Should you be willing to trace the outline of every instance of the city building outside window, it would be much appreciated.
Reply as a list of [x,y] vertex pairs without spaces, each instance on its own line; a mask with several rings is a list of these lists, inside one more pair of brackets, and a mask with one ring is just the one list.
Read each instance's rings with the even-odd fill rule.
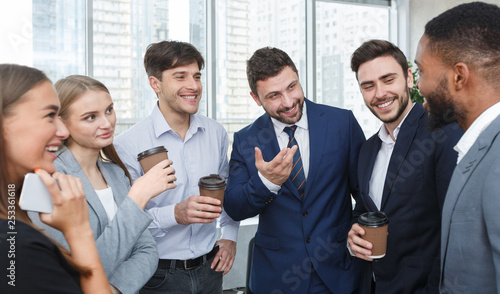
[[[266,46],[273,46],[285,50],[296,63],[306,97],[317,102],[352,110],[367,135],[375,133],[381,124],[364,106],[354,75],[349,68],[350,55],[362,42],[372,38],[391,39],[390,6],[378,4],[361,4],[347,1],[281,0],[76,0],[18,0],[0,3],[0,36],[3,45],[0,51],[0,62],[20,63],[36,67],[44,71],[54,82],[68,75],[79,74],[89,75],[103,82],[111,91],[118,119],[117,134],[134,124],[149,114],[156,102],[155,93],[151,90],[143,65],[143,55],[148,44],[164,40],[179,40],[189,42],[196,46],[206,59],[207,68],[202,71],[204,90],[199,112],[215,119],[224,125],[232,142],[232,134],[250,123],[263,113],[250,96],[246,75],[246,61],[256,49]],[[307,72],[307,53],[312,47],[315,53],[314,85],[308,85]],[[309,17],[314,19],[314,44],[310,43],[306,35]],[[313,3],[315,13],[311,15],[306,12],[308,3]],[[215,53],[208,55],[210,44],[214,44]],[[312,97],[307,97],[307,87],[314,90]]]

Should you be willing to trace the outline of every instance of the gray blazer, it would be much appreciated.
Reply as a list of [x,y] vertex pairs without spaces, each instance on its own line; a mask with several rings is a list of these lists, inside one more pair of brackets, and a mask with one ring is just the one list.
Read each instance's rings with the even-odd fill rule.
[[500,293],[500,135],[500,115],[481,134],[468,152],[456,167],[451,180],[444,204],[442,215],[441,256],[441,293]]
[[[96,241],[97,248],[105,271],[110,283],[123,293],[137,293],[150,278],[156,270],[159,258],[155,241],[147,229],[153,218],[149,213],[144,211],[132,200],[127,196],[130,186],[128,179],[121,168],[115,164],[98,161],[98,166],[107,183],[112,189],[114,197],[118,207],[116,214],[111,222],[109,222],[104,208],[95,191],[76,159],[68,149],[64,149],[59,155],[55,162],[56,170],[62,173],[73,175],[81,179],[88,203],[90,222]],[[67,249],[68,245],[61,232],[50,227],[41,222],[37,213],[29,213],[30,218],[37,226],[43,229],[45,233]]]

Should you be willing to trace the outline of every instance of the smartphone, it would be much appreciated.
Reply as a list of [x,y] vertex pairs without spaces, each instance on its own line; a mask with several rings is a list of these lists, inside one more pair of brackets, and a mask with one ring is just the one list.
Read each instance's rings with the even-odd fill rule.
[[20,196],[19,203],[20,208],[27,211],[31,211],[48,213],[52,212],[53,208],[52,198],[50,194],[46,185],[38,175],[34,173],[29,173],[25,175],[25,176]]

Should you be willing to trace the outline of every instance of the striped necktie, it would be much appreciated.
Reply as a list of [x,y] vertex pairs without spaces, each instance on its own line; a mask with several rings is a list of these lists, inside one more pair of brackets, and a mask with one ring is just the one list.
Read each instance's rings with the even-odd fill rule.
[[284,132],[288,133],[290,140],[289,138],[288,148],[292,148],[293,146],[297,145],[297,149],[294,155],[293,162],[293,167],[289,177],[298,190],[300,197],[303,197],[305,188],[306,180],[300,153],[299,147],[294,135],[297,127],[293,124],[292,126],[284,128]]

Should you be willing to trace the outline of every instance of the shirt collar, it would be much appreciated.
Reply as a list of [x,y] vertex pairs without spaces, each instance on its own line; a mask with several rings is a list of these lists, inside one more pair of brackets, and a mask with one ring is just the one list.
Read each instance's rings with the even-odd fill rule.
[[471,125],[466,131],[456,145],[455,144],[454,150],[458,152],[457,165],[469,150],[480,135],[491,123],[500,113],[500,101],[483,112]]
[[307,131],[308,129],[307,109],[305,99],[303,105],[302,115],[301,119],[294,124],[286,124],[277,120],[277,119],[271,117],[271,121],[272,121],[276,134],[281,134],[279,133],[283,132],[284,128],[288,126],[295,125],[299,128],[301,128]]
[[[156,138],[160,137],[163,134],[170,131],[174,132],[173,131],[164,117],[159,108],[158,102],[156,104],[152,111],[151,115],[154,131]],[[198,116],[195,114],[190,116],[190,126],[187,134],[194,134],[199,129],[204,131],[205,129],[200,120]]]
[[[384,123],[382,125],[378,133],[378,137],[379,137],[381,141],[387,144],[394,144],[395,142],[391,137]],[[394,138],[397,140],[401,127],[403,123],[409,114],[412,110],[415,104],[414,102],[411,109],[407,113],[400,123],[395,129],[393,133]]]

